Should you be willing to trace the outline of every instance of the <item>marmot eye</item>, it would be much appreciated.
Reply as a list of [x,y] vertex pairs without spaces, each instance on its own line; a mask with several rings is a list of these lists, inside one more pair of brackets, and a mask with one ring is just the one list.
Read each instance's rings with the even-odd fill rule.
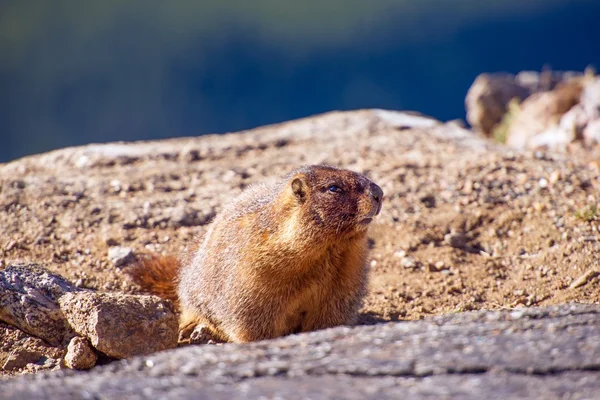
[[332,185],[328,187],[328,191],[331,192],[338,193],[342,192],[342,188],[336,185]]

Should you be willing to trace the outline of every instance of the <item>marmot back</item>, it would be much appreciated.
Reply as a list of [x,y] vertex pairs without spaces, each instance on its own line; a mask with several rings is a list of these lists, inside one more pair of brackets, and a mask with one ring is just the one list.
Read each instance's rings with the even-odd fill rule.
[[[182,312],[180,328],[187,330],[202,324],[217,338],[228,341],[243,342],[272,338],[292,333],[310,331],[354,322],[366,288],[368,266],[367,226],[381,209],[383,193],[379,187],[364,176],[351,171],[325,166],[306,166],[294,171],[273,185],[258,185],[249,188],[224,208],[211,225],[202,244],[191,261],[180,267],[176,281],[179,306]],[[134,280],[144,282],[143,276],[147,276],[145,288],[153,288],[143,265],[133,270]],[[152,264],[150,272],[161,262]]]

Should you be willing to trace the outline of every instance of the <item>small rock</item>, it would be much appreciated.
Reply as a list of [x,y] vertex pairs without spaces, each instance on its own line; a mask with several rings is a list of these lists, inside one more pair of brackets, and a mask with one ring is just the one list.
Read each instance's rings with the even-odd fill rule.
[[560,170],[556,170],[552,172],[549,179],[549,183],[553,185],[557,183],[561,178],[561,174]]
[[22,368],[31,363],[36,363],[43,356],[36,351],[32,351],[22,348],[18,348],[12,352],[8,357],[2,368],[4,370],[12,370]]
[[4,251],[10,251],[14,248],[17,247],[17,243],[18,244],[15,240],[11,240],[5,247]]
[[413,257],[407,256],[408,257],[404,257],[401,261],[401,265],[405,268],[410,269],[414,269],[418,267],[418,263],[417,262]]
[[394,256],[398,258],[404,258],[406,255],[406,251],[402,250],[397,250],[399,251],[394,252]]
[[169,218],[169,225],[173,227],[190,226],[197,226],[204,225],[210,222],[215,215],[214,209],[198,210],[182,206],[173,209],[170,213]]
[[119,180],[115,179],[110,182],[110,185],[113,193],[119,193],[121,190],[121,183]]
[[172,304],[155,296],[135,295],[130,295],[115,293],[98,293],[83,291],[65,294],[59,299],[60,307],[69,323],[78,334],[87,338],[96,349],[112,357],[121,359],[137,355],[147,354],[176,347],[178,335],[178,318],[174,312]]
[[116,239],[111,237],[106,237],[105,240],[106,245],[111,246],[109,247],[116,246],[120,243]]
[[449,233],[444,236],[444,241],[449,245],[454,248],[462,249],[466,246],[467,240],[465,235],[461,233]]
[[122,267],[130,263],[135,260],[135,254],[131,248],[125,247],[116,246],[109,248],[108,255],[109,260],[118,268]]
[[171,226],[177,227],[184,226],[194,226],[197,218],[198,212],[197,210],[190,209],[183,207],[178,207],[173,210],[170,216],[169,222]]
[[197,325],[192,332],[189,339],[189,344],[207,344],[215,339],[213,337],[211,334],[210,331],[206,326],[202,325]]
[[181,156],[185,162],[194,162],[198,161],[202,159],[202,157],[199,150],[197,149],[189,149],[183,152],[182,152]]
[[97,356],[87,340],[84,338],[77,336],[72,338],[67,348],[67,352],[64,359],[65,365],[69,368],[79,370],[86,370],[95,366],[97,360]]
[[436,205],[436,199],[434,195],[430,194],[423,196],[420,199],[421,202],[428,208],[434,208]]
[[599,275],[600,275],[600,271],[599,271],[595,269],[590,269],[587,271],[582,275],[574,281],[573,281],[569,287],[571,289],[577,288],[585,285],[592,279]]

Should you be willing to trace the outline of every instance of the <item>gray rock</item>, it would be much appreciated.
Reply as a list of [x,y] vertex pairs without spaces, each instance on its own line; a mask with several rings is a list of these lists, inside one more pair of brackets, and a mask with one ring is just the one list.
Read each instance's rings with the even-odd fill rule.
[[67,352],[64,358],[65,364],[68,368],[82,370],[90,369],[96,365],[97,356],[88,341],[84,338],[77,336],[72,338],[67,348]]
[[345,398],[352,399],[375,398],[545,398],[596,398],[600,388],[597,369],[600,351],[600,306],[564,305],[556,307],[523,309],[506,312],[474,312],[449,315],[421,321],[392,323],[350,328],[342,327],[244,345],[192,346],[99,367],[84,375],[66,371],[2,380],[3,395],[13,399],[43,398],[228,398]]
[[53,274],[36,264],[23,264],[8,267],[0,272],[0,320],[16,327],[32,335],[43,339],[53,346],[65,344],[76,334],[68,324],[58,304],[58,298],[66,293],[81,291],[78,288],[58,275]]
[[114,246],[109,248],[108,253],[108,257],[111,262],[118,268],[122,267],[130,263],[135,260],[135,255],[132,249],[127,247]]
[[112,293],[76,292],[66,294],[59,299],[60,306],[69,323],[78,334],[87,338],[96,349],[112,357],[121,359],[137,355],[147,354],[176,347],[178,335],[178,320],[170,303],[155,296],[131,295]]
[[197,210],[189,207],[180,206],[169,211],[169,226],[175,227],[188,226],[195,226],[204,225],[210,222],[214,218],[215,214],[214,209]]

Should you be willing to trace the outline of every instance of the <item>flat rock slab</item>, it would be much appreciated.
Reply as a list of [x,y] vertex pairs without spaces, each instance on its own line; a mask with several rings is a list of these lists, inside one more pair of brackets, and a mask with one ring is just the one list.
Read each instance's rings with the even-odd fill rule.
[[478,312],[454,314],[416,322],[391,323],[351,328],[343,327],[245,345],[193,346],[113,363],[85,373],[66,371],[10,379],[3,382],[0,397],[15,399],[44,398],[227,398],[357,398],[530,398],[534,399],[573,398],[597,398],[600,393],[600,306],[584,305],[562,305],[557,307],[522,309],[506,312]]
[[4,321],[32,335],[43,339],[53,345],[58,345],[70,339],[76,334],[66,321],[58,303],[58,298],[66,293],[80,291],[75,286],[63,278],[35,264],[18,264],[0,271],[0,321]]

